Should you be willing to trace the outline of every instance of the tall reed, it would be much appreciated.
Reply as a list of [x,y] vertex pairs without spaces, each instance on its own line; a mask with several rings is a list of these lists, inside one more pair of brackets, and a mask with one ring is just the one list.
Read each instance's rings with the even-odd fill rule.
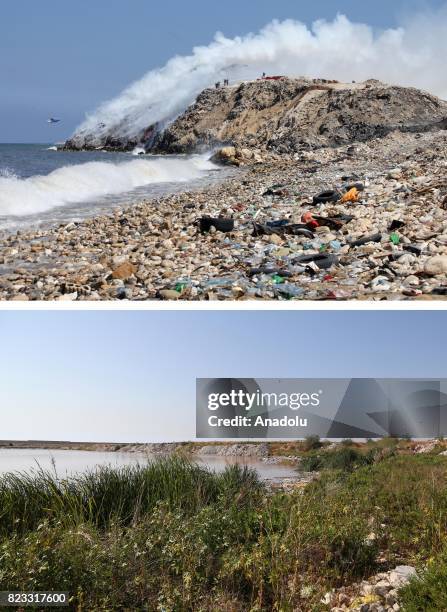
[[59,479],[56,474],[40,469],[34,472],[9,473],[0,478],[0,535],[5,535],[14,531],[20,533],[35,529],[42,520],[56,521],[68,526],[84,523],[90,523],[102,529],[114,521],[125,526],[131,524],[152,510],[161,501],[170,509],[180,509],[190,515],[221,498],[236,499],[241,502],[248,497],[252,498],[263,489],[255,472],[245,467],[229,466],[222,474],[216,474],[186,459],[174,456],[139,465],[114,468],[106,466],[69,478]]

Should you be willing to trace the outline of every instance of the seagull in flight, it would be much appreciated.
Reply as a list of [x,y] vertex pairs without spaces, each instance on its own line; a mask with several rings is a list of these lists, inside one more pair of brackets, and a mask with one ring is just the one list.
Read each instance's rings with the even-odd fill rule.
[[58,119],[52,117],[47,120],[47,122],[50,124],[55,124],[60,122],[62,120]]

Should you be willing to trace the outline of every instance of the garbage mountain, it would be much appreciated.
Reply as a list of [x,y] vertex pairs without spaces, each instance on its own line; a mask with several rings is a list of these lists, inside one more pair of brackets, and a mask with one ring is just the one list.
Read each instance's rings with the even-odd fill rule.
[[125,137],[106,132],[99,140],[97,136],[89,138],[76,135],[66,143],[65,148],[78,149],[103,148],[107,150],[131,150],[138,146],[151,153],[192,153],[226,145],[267,150],[282,154],[292,153],[305,149],[315,149],[371,140],[394,131],[409,132],[424,132],[445,129],[447,122],[447,102],[415,88],[388,85],[376,80],[349,84],[319,79],[274,77],[204,89],[190,106],[169,124],[163,127],[156,124],[146,126],[137,136]]

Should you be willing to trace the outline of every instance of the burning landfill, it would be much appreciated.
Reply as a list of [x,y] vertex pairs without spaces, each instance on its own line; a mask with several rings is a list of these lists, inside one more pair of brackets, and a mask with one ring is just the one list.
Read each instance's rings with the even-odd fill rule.
[[205,147],[218,149],[213,161],[227,165],[210,184],[115,209],[112,213],[62,225],[4,235],[2,239],[0,298],[20,300],[51,299],[65,300],[148,299],[185,300],[362,300],[445,299],[447,292],[447,161],[446,102],[414,89],[390,87],[376,82],[347,86],[331,82],[305,83],[301,80],[284,79],[208,90],[153,143],[155,152],[189,152]]

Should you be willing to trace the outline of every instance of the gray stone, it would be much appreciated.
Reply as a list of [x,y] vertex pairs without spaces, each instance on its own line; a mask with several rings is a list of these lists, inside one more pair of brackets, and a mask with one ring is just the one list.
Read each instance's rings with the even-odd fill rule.
[[424,270],[427,274],[435,276],[436,275],[447,275],[447,255],[438,255],[429,259],[425,264]]
[[409,566],[397,566],[394,570],[390,572],[389,577],[390,583],[394,588],[398,588],[406,584],[413,578],[417,575],[415,567]]
[[169,300],[178,300],[180,297],[180,293],[174,290],[161,290],[160,289],[159,294],[162,299]]

